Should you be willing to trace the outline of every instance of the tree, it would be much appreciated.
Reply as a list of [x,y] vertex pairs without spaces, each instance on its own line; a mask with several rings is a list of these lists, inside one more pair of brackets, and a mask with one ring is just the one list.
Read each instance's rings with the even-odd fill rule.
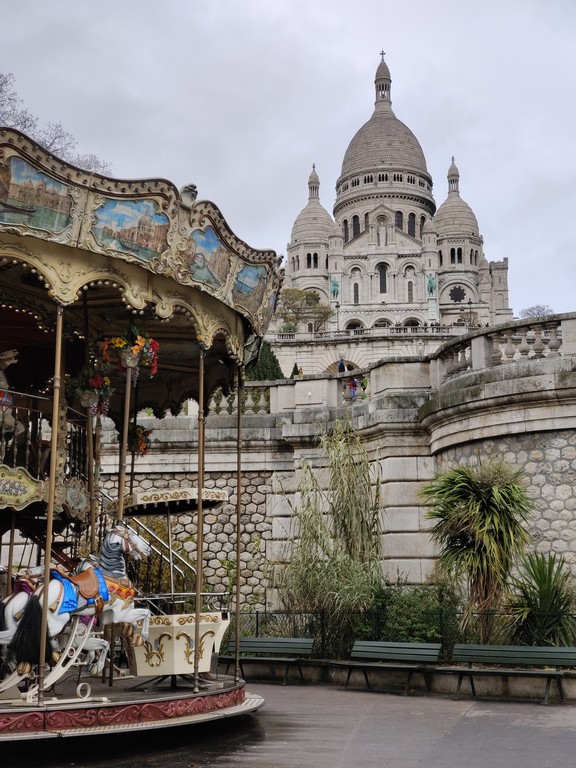
[[516,557],[522,554],[529,537],[524,525],[531,508],[520,471],[499,460],[491,460],[476,466],[459,466],[445,473],[440,473],[421,490],[422,497],[432,505],[426,516],[435,523],[429,532],[440,550],[438,561],[440,567],[450,578],[464,578],[467,595],[467,602],[462,623],[464,629],[475,612],[479,616],[481,642],[488,642],[492,628],[491,613],[498,608],[503,592]]
[[270,345],[267,341],[263,341],[261,349],[256,364],[246,371],[246,379],[254,381],[273,381],[285,378],[277,358]]
[[554,310],[548,305],[540,305],[539,304],[520,310],[519,315],[521,319],[540,317],[549,315],[554,314]]
[[14,77],[11,73],[6,74],[0,73],[0,125],[11,127],[23,132],[47,150],[61,159],[85,170],[107,175],[112,171],[109,163],[102,161],[93,154],[83,154],[76,151],[77,142],[71,134],[65,130],[60,122],[54,123],[50,122],[45,126],[39,126],[38,118],[34,116],[24,107],[20,98],[14,88]]
[[312,322],[314,331],[321,331],[333,313],[332,307],[321,303],[320,296],[316,291],[286,288],[281,291],[279,306],[277,314],[283,321],[284,332],[295,332],[301,322]]

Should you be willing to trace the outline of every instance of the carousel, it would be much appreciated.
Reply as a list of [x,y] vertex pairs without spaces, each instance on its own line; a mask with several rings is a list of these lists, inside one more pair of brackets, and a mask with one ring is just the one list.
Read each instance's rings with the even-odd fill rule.
[[[204,513],[227,499],[222,491],[204,487],[205,421],[214,393],[237,391],[237,488],[242,486],[240,397],[245,367],[255,360],[276,303],[283,275],[275,252],[254,250],[233,234],[215,204],[197,200],[193,184],[179,191],[166,180],[123,181],[91,174],[67,165],[15,130],[0,128],[0,514],[2,593],[0,605],[0,740],[25,740],[171,727],[257,711],[264,701],[247,691],[236,664],[235,675],[217,675],[217,655],[230,624],[230,609],[239,612],[240,595],[214,592],[204,582]],[[177,416],[191,400],[198,406],[195,484],[144,492],[134,485],[134,457],[147,442],[147,432],[137,422],[138,413]],[[119,434],[114,497],[102,489],[100,466],[103,425],[112,425]],[[174,551],[171,540],[172,516],[183,512],[194,514],[198,530],[191,562]],[[143,566],[164,575],[153,592],[138,580]],[[145,521],[161,517],[167,539],[160,548],[158,536]],[[239,565],[241,493],[237,492],[235,546]],[[31,544],[26,563],[17,544]]]

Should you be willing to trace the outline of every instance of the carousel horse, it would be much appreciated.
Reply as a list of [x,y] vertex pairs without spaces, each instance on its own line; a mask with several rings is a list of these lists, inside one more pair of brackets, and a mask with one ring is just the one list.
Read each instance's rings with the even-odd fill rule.
[[[126,628],[122,634],[134,637],[135,644],[147,640],[150,610],[134,606],[135,589],[126,572],[125,554],[137,559],[148,556],[152,550],[146,541],[123,525],[118,523],[104,538],[97,568],[91,559],[84,560],[76,574],[68,574],[53,568],[47,589],[43,583],[30,595],[12,638],[7,637],[9,630],[0,633],[0,643],[8,643],[8,657],[16,663],[23,674],[27,665],[37,664],[39,658],[41,617],[43,601],[48,600],[48,630],[47,657],[52,653],[60,654],[59,637],[67,627],[69,637],[64,653],[68,666],[87,646],[99,654],[96,664],[103,664],[108,644],[89,633],[96,618],[100,625],[121,624]],[[57,679],[54,669],[45,681],[52,683]],[[89,626],[83,623],[82,617],[89,617]],[[141,621],[140,635],[134,635]],[[61,656],[56,666],[63,668]]]

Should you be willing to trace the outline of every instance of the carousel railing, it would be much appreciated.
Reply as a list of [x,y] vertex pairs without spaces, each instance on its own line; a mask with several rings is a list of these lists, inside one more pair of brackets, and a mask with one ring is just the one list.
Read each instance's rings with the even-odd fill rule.
[[[146,539],[151,548],[151,555],[145,560],[131,561],[129,565],[130,577],[138,586],[139,595],[152,603],[160,613],[164,612],[163,603],[173,603],[176,598],[179,604],[188,603],[193,595],[196,583],[196,570],[192,564],[168,543],[167,521],[160,515],[153,518],[154,522],[147,524],[137,517],[124,518],[124,522],[129,529]],[[100,495],[103,502],[101,506],[105,507],[113,499],[102,489]],[[100,538],[105,532],[108,521],[103,519],[100,527]]]
[[[52,400],[46,397],[36,396],[12,390],[2,390],[5,405],[0,404],[0,463],[10,467],[25,467],[34,478],[43,479],[49,475],[50,463]],[[67,407],[64,435],[60,437],[65,447],[65,458],[64,474],[69,478],[73,477],[86,480],[87,444],[86,415]]]
[[[168,593],[189,594],[195,588],[196,580],[196,570],[189,561],[188,561],[172,548],[172,552],[167,541],[149,526],[137,518],[131,518],[127,523],[128,527],[146,539],[152,548],[152,554],[147,561],[139,561],[136,565],[138,580],[141,590],[147,594],[164,594]],[[172,567],[172,578],[169,572]]]

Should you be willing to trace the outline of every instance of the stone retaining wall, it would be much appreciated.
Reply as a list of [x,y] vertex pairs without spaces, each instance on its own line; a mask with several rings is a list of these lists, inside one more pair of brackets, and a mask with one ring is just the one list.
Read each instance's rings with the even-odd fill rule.
[[[310,462],[322,483],[326,461],[317,448],[318,434],[339,419],[348,419],[363,438],[370,459],[381,464],[383,570],[393,581],[400,575],[412,584],[434,579],[435,553],[428,532],[429,523],[418,491],[437,471],[498,455],[525,472],[535,509],[529,523],[535,549],[562,553],[576,574],[576,320],[575,314],[541,324],[513,323],[508,327],[475,332],[442,347],[430,357],[385,360],[363,372],[369,378],[368,399],[351,402],[342,386],[342,375],[311,376],[296,380],[256,383],[244,402],[249,404],[242,420],[242,595],[256,607],[277,608],[273,577],[288,559],[293,533],[292,507],[298,503],[299,468],[303,460]],[[206,580],[215,590],[227,585],[235,556],[236,478],[236,420],[234,402],[229,399],[211,411],[206,420],[206,485],[229,490],[229,503],[206,517]],[[194,418],[151,420],[153,449],[148,456],[136,460],[135,484],[143,488],[175,487],[196,481],[197,426]],[[194,560],[195,524],[192,515],[182,515],[176,526],[176,539]],[[104,454],[103,476],[110,491],[114,491],[114,450]]]

